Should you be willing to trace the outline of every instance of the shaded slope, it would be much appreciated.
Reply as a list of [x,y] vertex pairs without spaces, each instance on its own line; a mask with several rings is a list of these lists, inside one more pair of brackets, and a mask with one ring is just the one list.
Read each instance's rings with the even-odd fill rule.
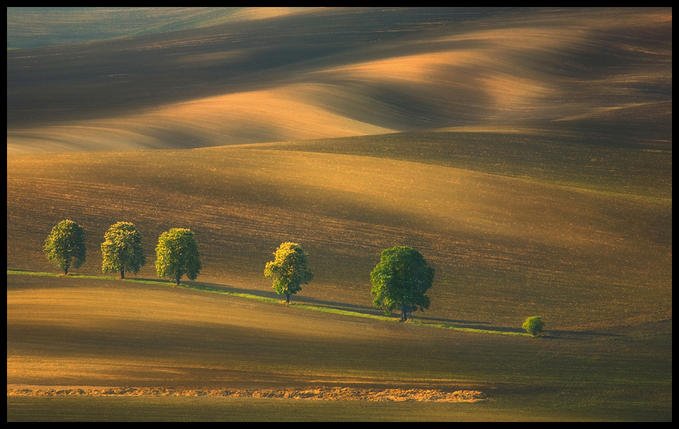
[[266,143],[255,145],[259,148],[359,155],[410,161],[461,168],[519,178],[533,178],[553,184],[574,187],[584,190],[619,193],[620,197],[641,198],[672,198],[672,148],[664,142],[642,139],[634,135],[622,136],[592,132],[582,135],[568,126],[545,129],[511,128],[507,126],[493,129],[489,127],[451,127],[432,132],[395,133],[358,137]]
[[237,7],[226,7],[216,8],[194,7],[175,8],[171,7],[140,7],[134,8],[118,7],[114,8],[94,7],[29,7],[8,7],[7,12],[8,34],[7,49],[21,49],[60,45],[94,42],[104,40],[128,38],[151,33],[160,33],[213,26],[226,22],[251,21],[295,14],[314,12],[314,8],[272,7],[267,8]]

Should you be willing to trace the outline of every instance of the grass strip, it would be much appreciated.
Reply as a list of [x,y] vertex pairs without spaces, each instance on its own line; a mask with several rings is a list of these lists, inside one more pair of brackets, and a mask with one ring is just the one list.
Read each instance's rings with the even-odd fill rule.
[[[132,278],[121,280],[131,283],[147,284],[159,286],[176,287],[205,292],[225,295],[267,303],[280,305],[283,300],[247,293],[230,291],[225,289],[200,283],[188,284],[183,283],[179,285],[163,279],[136,279]],[[355,317],[391,322],[400,322],[396,318],[384,315],[373,314],[301,303],[289,303],[288,306],[305,310],[336,314],[344,316]],[[417,320],[410,320],[411,325],[452,330],[462,332],[482,334],[505,335],[530,337],[528,333],[463,327],[442,323],[430,323]],[[113,276],[99,276],[80,274],[70,274],[66,276],[62,274],[13,269],[8,269],[6,274],[40,277],[66,278],[100,280],[120,280]]]

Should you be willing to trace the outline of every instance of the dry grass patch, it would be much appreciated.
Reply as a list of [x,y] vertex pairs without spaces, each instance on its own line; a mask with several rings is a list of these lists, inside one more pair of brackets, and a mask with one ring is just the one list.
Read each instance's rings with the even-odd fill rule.
[[387,401],[402,402],[406,401],[451,402],[477,402],[487,399],[485,394],[477,390],[453,390],[413,388],[368,388],[319,386],[308,388],[285,388],[251,389],[230,388],[218,389],[180,389],[160,387],[108,387],[86,386],[14,386],[7,389],[8,396],[90,396],[162,396],[252,398],[342,401],[352,400],[369,401]]

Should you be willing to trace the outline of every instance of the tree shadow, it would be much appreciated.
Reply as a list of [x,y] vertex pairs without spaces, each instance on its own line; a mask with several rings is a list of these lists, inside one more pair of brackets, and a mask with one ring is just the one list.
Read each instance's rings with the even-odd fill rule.
[[[284,302],[284,297],[273,292],[254,289],[241,288],[230,285],[221,284],[206,282],[201,282],[186,280],[180,282],[180,287],[197,290],[213,292],[239,293],[277,300]],[[341,310],[346,310],[372,314],[383,314],[383,312],[373,308],[354,304],[325,300],[304,296],[300,296],[294,295],[291,299],[291,304],[299,303],[316,305],[318,306]],[[142,278],[127,279],[129,280],[135,280],[175,286],[174,284],[162,279]]]
[[417,319],[423,321],[444,323],[459,324],[472,324],[477,325],[481,328],[483,326],[489,327],[491,322],[477,321],[473,321],[457,319],[451,319],[436,317],[422,316],[418,316]]
[[552,340],[584,340],[602,337],[621,337],[624,335],[609,332],[605,332],[589,330],[578,331],[574,330],[550,330],[539,336],[542,338]]
[[[519,327],[512,327],[493,325],[489,322],[425,316],[412,317],[423,325],[441,326],[445,328],[457,328],[476,329],[501,333],[525,333],[525,330]],[[254,289],[241,288],[230,285],[186,280],[180,283],[180,287],[191,289],[211,292],[240,293],[276,300],[284,303],[284,297],[273,292]],[[294,296],[291,303],[307,304],[330,309],[350,311],[365,314],[385,316],[384,312],[376,308],[342,302],[326,300],[305,296]],[[613,333],[588,330],[579,331],[573,330],[547,330],[535,339],[556,340],[584,340],[599,337],[619,337],[623,335]],[[150,282],[162,285],[176,286],[167,280],[151,278],[130,278],[125,280]],[[386,316],[392,316],[396,320],[400,319],[400,314],[392,313]]]
[[[385,316],[384,312],[378,309],[361,305],[335,301],[325,300],[312,297],[295,295],[291,301],[292,304],[299,303],[313,305],[331,309],[352,311],[365,314]],[[278,295],[274,292],[264,291],[253,289],[240,288],[229,285],[201,282],[184,282],[185,285],[188,284],[193,288],[204,290],[224,291],[249,294],[284,301],[282,296]],[[489,322],[451,319],[436,317],[418,316],[417,320],[455,325],[460,327],[464,327],[486,329],[491,326]],[[392,313],[386,315],[391,316],[396,319],[400,318],[400,314]]]

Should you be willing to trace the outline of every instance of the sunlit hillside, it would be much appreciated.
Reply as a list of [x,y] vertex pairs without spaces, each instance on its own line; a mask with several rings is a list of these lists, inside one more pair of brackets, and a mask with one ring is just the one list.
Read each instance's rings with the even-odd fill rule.
[[[280,241],[293,240],[306,244],[317,276],[304,295],[370,306],[369,273],[382,248],[401,243],[415,246],[431,259],[437,270],[436,287],[432,289],[431,315],[455,319],[479,320],[511,327],[528,313],[548,313],[553,327],[613,326],[671,317],[671,182],[671,152],[633,148],[613,150],[606,146],[557,143],[530,146],[516,140],[514,150],[530,151],[532,161],[501,152],[517,135],[466,133],[437,133],[396,138],[387,136],[318,141],[314,143],[232,146],[186,150],[21,156],[8,163],[8,251],[10,267],[51,269],[41,252],[41,244],[52,225],[62,218],[72,216],[88,230],[90,259],[81,270],[97,274],[100,262],[98,248],[103,231],[118,218],[138,222],[145,236],[148,260],[153,261],[155,241],[161,231],[173,226],[186,226],[196,230],[204,260],[204,278],[244,287],[269,290],[271,286],[262,274],[264,264]],[[445,141],[448,157],[442,155],[437,137]],[[419,148],[414,154],[403,147],[413,144]],[[151,263],[143,275],[155,275]],[[587,155],[578,162],[573,156],[579,152]],[[561,166],[569,161],[570,172]]]

